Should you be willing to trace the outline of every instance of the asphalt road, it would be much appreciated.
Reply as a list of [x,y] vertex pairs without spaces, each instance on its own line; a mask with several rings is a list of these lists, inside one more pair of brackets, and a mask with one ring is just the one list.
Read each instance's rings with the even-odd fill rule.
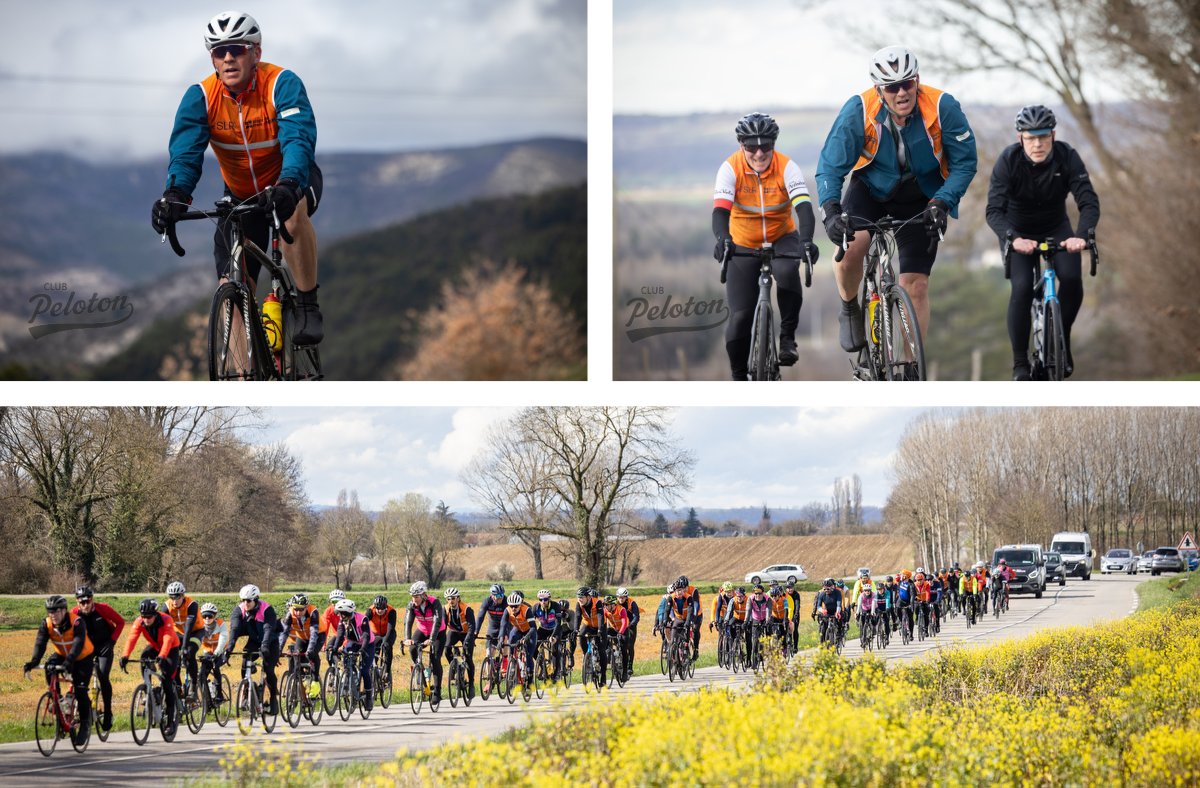
[[[377,707],[366,721],[356,714],[347,722],[326,717],[318,728],[304,722],[293,731],[281,719],[271,740],[308,755],[317,755],[324,765],[390,758],[399,748],[425,748],[458,738],[489,737],[526,723],[536,715],[562,713],[593,702],[595,698],[576,685],[556,698],[511,705],[494,696],[486,702],[476,698],[470,707],[453,709],[444,701],[436,714],[426,708],[415,716],[408,705],[393,704],[387,711]],[[0,785],[104,783],[163,783],[216,771],[221,750],[240,738],[233,720],[223,729],[211,722],[195,737],[182,727],[174,744],[164,744],[155,730],[145,747],[135,746],[128,731],[115,733],[107,744],[94,739],[86,754],[76,754],[64,740],[51,758],[41,757],[32,741],[0,745]],[[981,644],[1023,636],[1045,628],[1119,619],[1136,609],[1135,585],[1146,578],[1094,575],[1091,581],[1070,580],[1065,587],[1050,586],[1041,601],[1030,596],[1014,597],[1009,611],[997,619],[990,615],[968,631],[961,616],[945,623],[940,636],[902,648],[896,639],[883,654],[889,662],[913,660],[932,650],[956,644]],[[663,692],[693,691],[700,686],[745,686],[751,678],[714,667],[698,670],[692,680],[672,683],[660,675],[636,677],[626,688],[603,692],[605,702],[618,702],[625,697]],[[851,657],[861,654],[857,642],[848,643],[844,653]],[[396,676],[404,674],[398,651]],[[128,703],[128,698],[117,698],[118,707]]]

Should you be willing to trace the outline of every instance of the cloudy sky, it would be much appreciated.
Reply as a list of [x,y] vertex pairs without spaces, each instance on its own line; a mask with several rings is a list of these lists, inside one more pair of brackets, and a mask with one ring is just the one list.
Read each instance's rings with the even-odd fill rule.
[[[244,9],[255,16],[264,31],[263,59],[290,68],[303,79],[317,116],[320,150],[395,150],[456,145],[548,135],[586,137],[586,4],[580,0],[359,0],[346,4],[304,0],[258,0]],[[213,71],[202,37],[207,20],[229,7],[228,2],[150,3],[131,0],[57,0],[52,3],[6,3],[5,25],[10,34],[0,53],[0,109],[5,131],[0,137],[0,154],[37,149],[68,149],[94,156],[148,157],[164,155],[175,112],[185,88]]]
[[[851,5],[837,0],[778,0],[768,3],[749,4],[709,0],[614,0],[613,59],[614,64],[613,113],[680,114],[705,111],[745,112],[780,107],[840,107],[850,95],[870,86],[867,70],[870,55],[883,46],[905,42],[873,39],[866,30],[884,28],[889,20],[905,12],[905,5],[885,0],[855,0]],[[980,77],[956,77],[941,72],[935,59],[923,59],[919,47],[914,45],[924,81],[953,93],[965,103],[1030,103],[1054,101],[1054,95],[1043,87],[1007,72]],[[1092,83],[1087,87],[1106,99],[1119,97],[1117,89]]]
[[[889,468],[896,445],[908,422],[924,411],[916,408],[691,408],[675,410],[673,431],[697,458],[692,490],[679,505],[703,507],[758,506],[765,502],[772,507],[802,506],[814,500],[828,502],[835,478],[859,474],[863,484],[863,503],[883,506],[890,488]],[[334,504],[339,489],[356,489],[365,508],[380,509],[388,499],[414,491],[447,502],[455,511],[478,511],[458,475],[481,447],[487,426],[516,412],[513,408],[357,408],[340,412],[330,408],[273,408],[265,411],[269,426],[245,434],[254,443],[284,442],[303,461],[311,500],[318,504]]]

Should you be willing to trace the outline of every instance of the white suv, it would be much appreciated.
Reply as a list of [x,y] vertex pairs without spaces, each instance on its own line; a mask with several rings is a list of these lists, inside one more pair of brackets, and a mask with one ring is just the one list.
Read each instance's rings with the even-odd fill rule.
[[772,581],[777,581],[784,583],[791,581],[799,582],[807,580],[807,575],[802,565],[796,564],[780,564],[769,566],[761,570],[749,573],[745,577],[745,582],[749,584],[768,583]]

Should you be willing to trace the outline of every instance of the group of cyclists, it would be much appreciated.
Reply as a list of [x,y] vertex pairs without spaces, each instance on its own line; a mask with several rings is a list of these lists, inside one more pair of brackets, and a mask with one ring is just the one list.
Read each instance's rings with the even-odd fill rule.
[[[916,55],[902,46],[888,46],[875,53],[868,68],[873,85],[845,102],[824,142],[816,168],[817,195],[827,236],[845,255],[832,263],[842,307],[839,316],[839,341],[844,352],[856,353],[866,346],[865,326],[857,296],[871,233],[853,229],[886,217],[910,221],[896,232],[900,285],[910,294],[923,338],[929,326],[929,278],[941,240],[977,171],[976,139],[959,102],[951,94],[921,83]],[[759,259],[753,254],[768,242],[776,249],[772,264],[780,313],[779,364],[789,366],[799,361],[795,336],[802,300],[799,261],[816,262],[818,254],[813,238],[816,223],[808,186],[798,164],[774,148],[780,128],[771,116],[757,112],[746,115],[734,126],[739,148],[721,164],[716,178],[712,219],[716,260],[727,263],[726,294],[730,316],[724,336],[733,380],[747,380],[752,321],[758,290]],[[1063,247],[1053,258],[1060,283],[1068,377],[1074,370],[1069,335],[1083,298],[1081,254],[1100,218],[1099,202],[1079,153],[1055,137],[1056,119],[1051,109],[1035,104],[1021,109],[1014,122],[1017,140],[999,155],[992,174],[986,211],[987,222],[1010,255],[1012,285],[1007,320],[1013,355],[1013,380],[1031,379],[1028,347],[1039,243],[1051,237]],[[1066,211],[1066,195],[1072,194],[1079,210],[1079,224],[1073,229]]]

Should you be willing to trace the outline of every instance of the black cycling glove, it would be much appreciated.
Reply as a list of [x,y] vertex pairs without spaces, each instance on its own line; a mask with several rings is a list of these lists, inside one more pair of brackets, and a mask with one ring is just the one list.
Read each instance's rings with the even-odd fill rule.
[[728,235],[724,235],[717,238],[714,249],[714,258],[719,262],[724,261],[727,250],[731,253],[734,247],[734,243],[732,237]]
[[286,222],[293,214],[302,195],[298,182],[292,179],[281,179],[274,187],[260,194],[258,200],[259,207],[265,210],[273,209],[280,222]]
[[165,233],[171,225],[175,224],[181,215],[186,212],[191,202],[191,197],[180,190],[175,188],[168,188],[163,194],[161,199],[154,202],[151,215],[152,225],[156,233],[161,234]]
[[822,206],[824,217],[823,221],[828,238],[837,246],[854,239],[854,233],[850,228],[848,218],[844,214],[842,205],[836,201],[831,201]]
[[948,223],[948,206],[944,201],[935,198],[931,200],[924,212],[924,221],[928,235],[932,238],[936,238],[944,234]]
[[802,242],[802,249],[801,256],[814,264],[816,263],[819,257],[819,249],[811,240]]

